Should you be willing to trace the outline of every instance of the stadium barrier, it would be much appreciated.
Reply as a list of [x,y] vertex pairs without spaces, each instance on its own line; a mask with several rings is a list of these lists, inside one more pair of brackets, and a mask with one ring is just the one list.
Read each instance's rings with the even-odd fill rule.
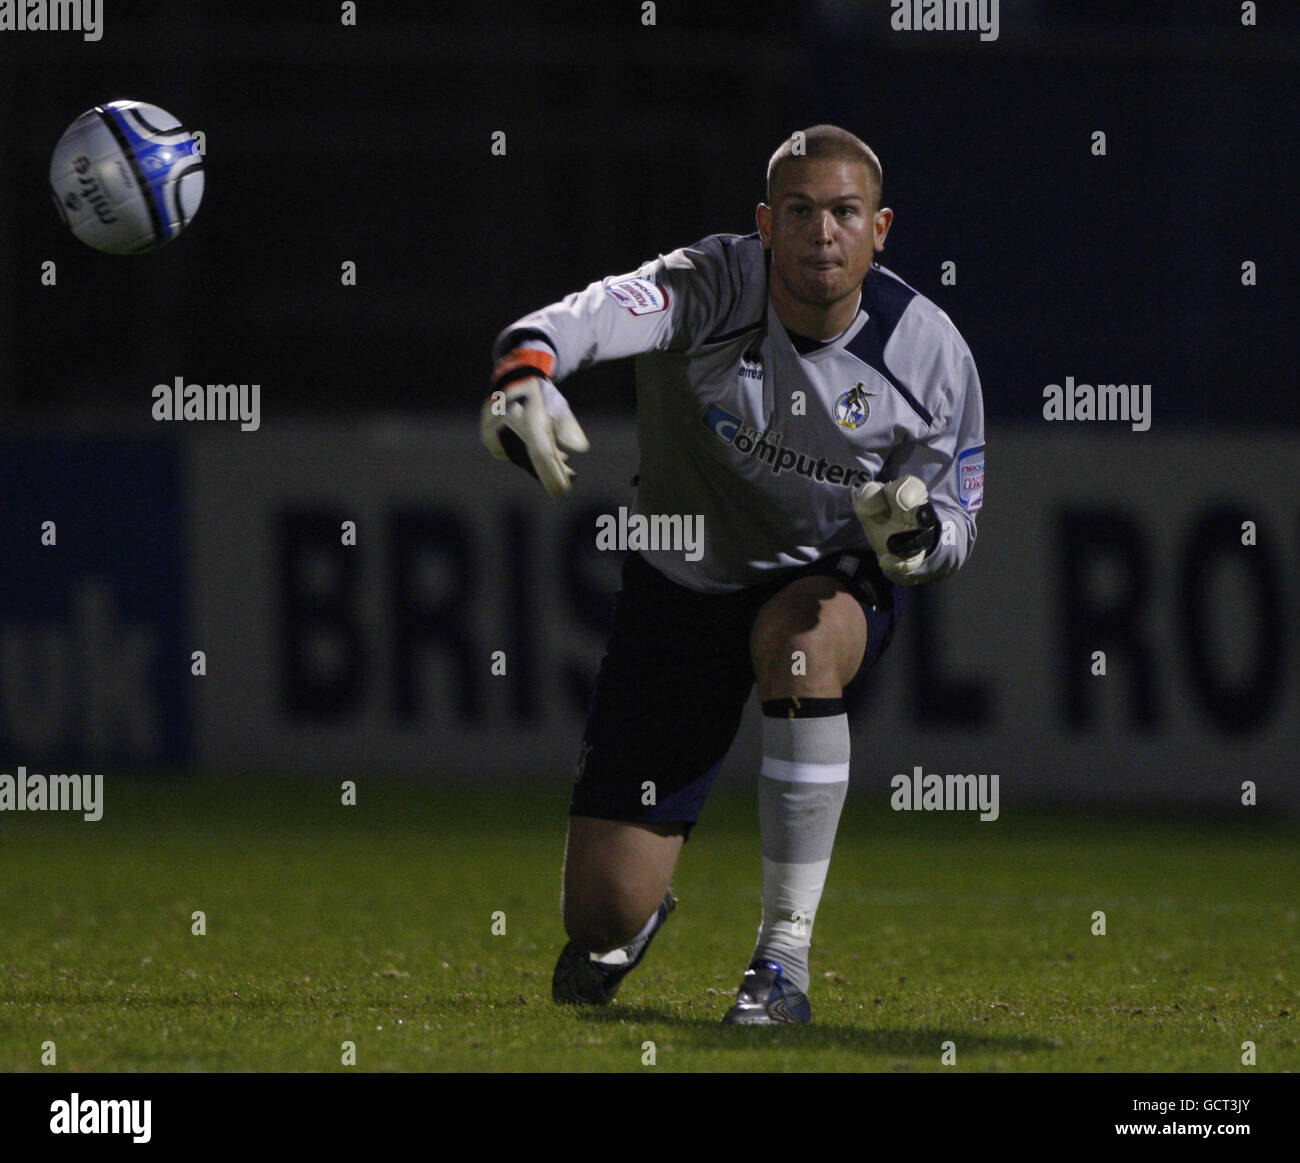
[[[424,779],[566,782],[574,765],[620,557],[597,548],[597,520],[632,502],[636,455],[632,424],[593,421],[574,496],[554,503],[525,475],[486,456],[473,423],[354,422],[269,423],[249,434],[214,426],[150,440],[11,440],[5,457],[11,538],[24,546],[5,575],[0,645],[0,768],[104,763],[130,768],[188,765],[219,771],[401,774]],[[898,773],[998,773],[1003,806],[1047,800],[1127,806],[1240,807],[1249,782],[1260,805],[1300,811],[1294,757],[1298,740],[1296,619],[1289,613],[1300,576],[1300,520],[1275,489],[1295,460],[1288,440],[1247,433],[1213,440],[1191,433],[1086,432],[1056,425],[1049,433],[996,429],[989,434],[989,495],[972,559],[952,580],[910,591],[907,617],[854,716],[853,790],[886,797]],[[757,766],[757,710],[752,704],[721,781],[751,781]],[[57,547],[38,544],[42,521],[57,520]]]

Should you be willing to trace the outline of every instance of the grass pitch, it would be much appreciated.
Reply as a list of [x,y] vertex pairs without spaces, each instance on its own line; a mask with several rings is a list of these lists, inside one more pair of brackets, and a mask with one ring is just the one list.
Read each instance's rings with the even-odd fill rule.
[[[1243,1072],[1241,1043],[1256,1043],[1257,1073],[1300,1069],[1296,964],[1300,843],[1295,825],[1249,814],[1234,822],[1010,813],[994,823],[934,814],[896,814],[851,797],[845,811],[813,950],[813,1027],[750,1030],[719,1026],[750,953],[758,916],[757,818],[753,795],[717,794],[685,851],[675,884],[681,905],[608,1011],[559,1009],[549,1002],[550,970],[563,939],[557,908],[567,789],[502,793],[361,781],[357,807],[340,805],[339,781],[241,783],[108,779],[104,820],[90,824],[71,814],[0,814],[0,1071],[694,1071]],[[57,1065],[41,1065],[44,1042],[56,1043]],[[356,1067],[342,1065],[344,1042],[355,1043]],[[943,1042],[955,1044],[955,1065],[941,1063]],[[1105,912],[1106,934],[1093,936],[1095,912]],[[196,910],[204,912],[206,935],[193,934]]]

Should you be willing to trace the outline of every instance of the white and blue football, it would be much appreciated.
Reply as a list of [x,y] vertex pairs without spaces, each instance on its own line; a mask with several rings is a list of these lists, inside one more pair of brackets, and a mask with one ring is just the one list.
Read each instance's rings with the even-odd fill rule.
[[174,116],[154,105],[130,100],[116,100],[83,113],[61,137],[51,161],[50,182],[54,201],[67,225],[80,240],[97,250],[113,254],[134,254],[156,249],[177,236],[195,216],[204,192],[204,159],[197,140]]

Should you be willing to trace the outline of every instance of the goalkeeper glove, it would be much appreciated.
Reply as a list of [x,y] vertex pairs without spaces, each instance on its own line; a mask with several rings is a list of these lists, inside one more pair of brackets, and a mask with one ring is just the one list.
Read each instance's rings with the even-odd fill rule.
[[536,477],[552,497],[561,497],[569,493],[575,472],[567,463],[567,452],[587,452],[589,443],[567,402],[549,378],[539,374],[514,379],[492,392],[482,409],[480,429],[483,442],[491,453],[499,459],[512,461]]
[[925,485],[916,476],[907,476],[883,485],[878,481],[871,481],[853,492],[854,509],[878,558],[882,570],[899,582],[906,583],[938,541],[939,523]]

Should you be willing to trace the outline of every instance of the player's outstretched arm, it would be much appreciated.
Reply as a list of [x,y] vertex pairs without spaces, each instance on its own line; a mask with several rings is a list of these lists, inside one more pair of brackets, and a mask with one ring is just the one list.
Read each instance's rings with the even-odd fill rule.
[[[749,322],[746,312],[761,314],[761,304],[738,300],[734,288],[741,284],[735,273],[742,260],[736,236],[713,236],[647,263],[631,273],[599,280],[553,304],[523,317],[499,334],[494,344],[493,393],[482,410],[481,429],[484,442],[497,457],[512,460],[537,477],[553,497],[568,494],[574,474],[566,454],[587,450],[587,440],[555,383],[590,364],[658,351],[686,349],[714,331]],[[760,253],[756,239],[749,249]],[[749,262],[758,261],[746,250]]]

